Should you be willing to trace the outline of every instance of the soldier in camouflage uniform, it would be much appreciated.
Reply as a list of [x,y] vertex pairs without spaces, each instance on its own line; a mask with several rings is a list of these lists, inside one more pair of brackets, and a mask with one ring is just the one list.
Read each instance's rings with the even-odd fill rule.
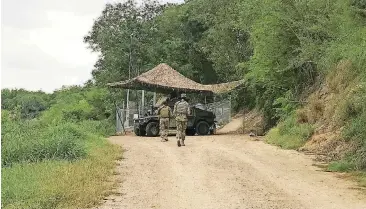
[[161,141],[164,142],[168,141],[169,122],[169,120],[170,116],[171,118],[171,108],[167,105],[167,101],[164,101],[162,106],[158,109],[158,113],[160,121],[160,131]]
[[175,117],[177,125],[177,136],[176,134],[177,139],[177,143],[178,147],[183,146],[185,146],[184,142],[188,119],[187,116],[190,115],[190,110],[188,102],[186,100],[186,95],[184,94],[181,95],[181,100],[176,103],[174,107],[173,113]]

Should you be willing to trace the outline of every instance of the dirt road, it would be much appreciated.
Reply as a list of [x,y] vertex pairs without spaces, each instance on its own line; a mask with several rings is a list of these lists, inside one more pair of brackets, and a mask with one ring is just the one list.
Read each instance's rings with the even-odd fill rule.
[[366,209],[366,198],[356,188],[355,183],[337,178],[336,174],[322,172],[314,166],[310,157],[295,151],[283,150],[266,144],[260,141],[254,141],[245,136],[219,135],[202,137],[198,136],[187,138],[185,147],[177,148],[174,136],[170,137],[170,141],[165,143],[158,138],[148,138],[129,136],[109,138],[111,142],[122,146],[126,151],[118,169],[122,182],[117,194],[107,198],[99,208],[113,208],[146,209],[150,208],[175,209],[261,209]]

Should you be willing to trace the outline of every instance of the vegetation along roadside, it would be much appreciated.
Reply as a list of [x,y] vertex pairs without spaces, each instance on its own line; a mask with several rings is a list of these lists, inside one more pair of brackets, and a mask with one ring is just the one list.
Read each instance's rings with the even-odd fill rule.
[[[254,110],[261,114],[267,142],[288,149],[298,149],[316,153],[329,163],[328,170],[355,173],[361,185],[365,185],[366,155],[366,47],[366,4],[364,0],[304,1],[262,0],[191,0],[181,4],[160,5],[155,1],[147,1],[139,6],[131,0],[120,3],[107,4],[84,40],[91,50],[101,54],[92,72],[92,78],[82,86],[65,87],[51,94],[21,90],[2,89],[2,207],[7,208],[49,208],[86,207],[95,204],[114,183],[107,181],[112,172],[114,160],[120,157],[122,151],[103,140],[114,131],[114,100],[119,106],[121,98],[126,98],[126,91],[113,92],[105,88],[106,83],[124,80],[142,73],[163,62],[168,64],[189,78],[204,84],[219,83],[246,78],[246,86],[232,93],[233,111]],[[131,93],[130,100],[137,100],[140,95]]]

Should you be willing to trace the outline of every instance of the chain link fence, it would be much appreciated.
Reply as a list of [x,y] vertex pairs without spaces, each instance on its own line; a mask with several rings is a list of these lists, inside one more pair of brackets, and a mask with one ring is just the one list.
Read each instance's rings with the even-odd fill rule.
[[120,134],[127,130],[131,130],[133,129],[134,121],[134,115],[139,113],[139,110],[137,106],[136,102],[130,101],[129,103],[129,107],[131,108],[121,108],[117,106],[116,109],[116,133],[119,134]]
[[219,125],[225,124],[230,122],[231,120],[231,101],[230,99],[227,99],[216,102],[210,103],[206,105],[207,110],[213,112],[216,116],[216,120]]

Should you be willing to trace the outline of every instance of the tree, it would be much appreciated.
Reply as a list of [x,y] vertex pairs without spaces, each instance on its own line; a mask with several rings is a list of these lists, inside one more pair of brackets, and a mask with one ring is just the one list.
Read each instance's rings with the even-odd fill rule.
[[50,100],[52,99],[50,95],[40,91],[35,92],[29,91],[22,89],[16,89],[12,90],[8,89],[2,89],[1,93],[2,101],[1,107],[3,110],[16,111],[20,111],[20,116],[25,119],[31,119],[36,117],[43,111],[49,108],[51,104]]
[[159,5],[157,1],[147,1],[141,6],[137,6],[135,1],[129,0],[124,3],[107,4],[100,17],[95,22],[91,30],[88,35],[84,37],[84,42],[88,44],[92,51],[100,53],[100,57],[94,67],[92,74],[97,85],[117,81],[124,80],[134,76],[144,71],[147,66],[149,66],[150,61],[146,55],[145,50],[146,46],[150,40],[150,36],[154,31],[154,26],[153,22],[149,22],[162,11],[165,5]]

